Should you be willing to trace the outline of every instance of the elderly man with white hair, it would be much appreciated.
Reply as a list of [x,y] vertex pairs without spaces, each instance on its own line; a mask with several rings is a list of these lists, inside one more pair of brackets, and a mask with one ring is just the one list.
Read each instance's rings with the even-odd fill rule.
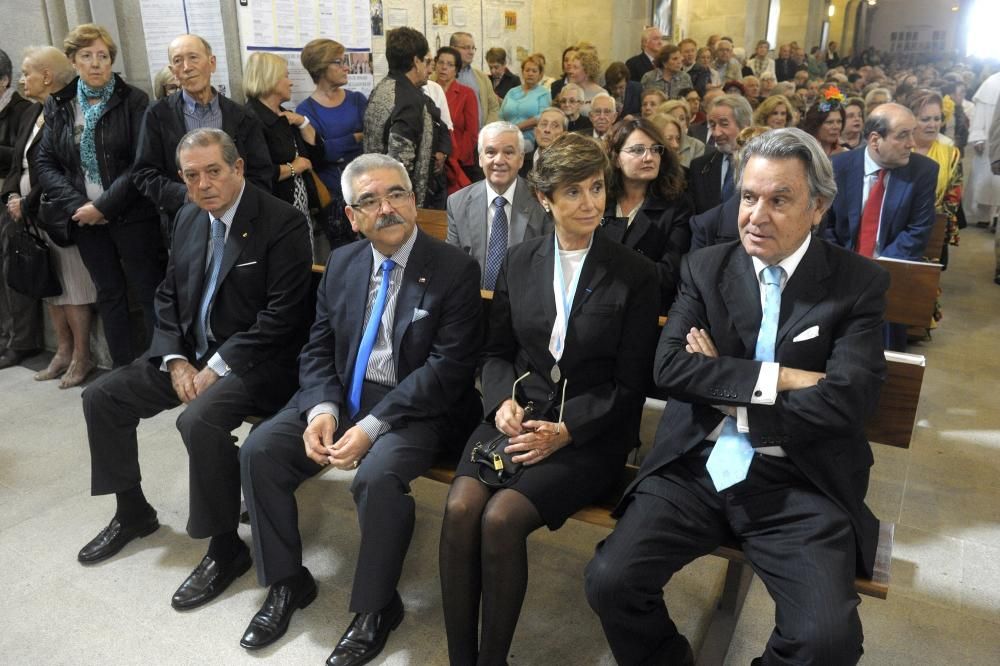
[[643,29],[640,43],[642,52],[628,59],[625,64],[628,69],[630,80],[638,82],[642,79],[643,75],[655,68],[653,62],[663,45],[663,36],[661,30],[654,25]]

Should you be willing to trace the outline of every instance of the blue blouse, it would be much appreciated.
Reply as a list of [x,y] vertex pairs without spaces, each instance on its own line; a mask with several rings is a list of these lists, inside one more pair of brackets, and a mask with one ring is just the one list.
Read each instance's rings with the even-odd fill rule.
[[[518,124],[531,118],[537,118],[544,109],[551,106],[552,100],[550,91],[540,85],[536,85],[531,91],[525,91],[523,85],[510,89],[504,99],[500,111],[500,118],[514,124]],[[534,129],[522,132],[531,145],[530,149],[534,148]]]
[[364,116],[368,100],[359,92],[347,90],[344,101],[336,107],[325,107],[309,97],[296,107],[296,112],[307,117],[321,136],[324,150],[324,159],[322,164],[314,165],[314,169],[331,193],[341,194],[340,178],[343,168],[363,151],[363,143],[355,140],[354,133],[362,133],[364,129]]

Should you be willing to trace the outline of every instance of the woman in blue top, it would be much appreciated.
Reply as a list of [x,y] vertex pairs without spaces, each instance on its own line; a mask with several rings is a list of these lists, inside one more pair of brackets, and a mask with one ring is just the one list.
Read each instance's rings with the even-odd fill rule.
[[343,215],[344,206],[340,183],[341,171],[363,150],[363,120],[368,100],[359,92],[346,90],[349,66],[343,45],[330,39],[320,38],[308,42],[300,54],[301,63],[316,85],[315,92],[296,107],[296,112],[306,117],[323,139],[323,158],[313,164],[314,170],[330,192],[332,200],[328,213],[321,214],[317,222],[322,224],[332,249],[356,239]]
[[551,92],[540,85],[544,71],[544,59],[538,54],[532,54],[524,60],[521,67],[522,75],[522,84],[511,89],[504,98],[500,111],[501,119],[516,124],[526,139],[526,154],[535,149],[534,130],[541,112],[552,104]]

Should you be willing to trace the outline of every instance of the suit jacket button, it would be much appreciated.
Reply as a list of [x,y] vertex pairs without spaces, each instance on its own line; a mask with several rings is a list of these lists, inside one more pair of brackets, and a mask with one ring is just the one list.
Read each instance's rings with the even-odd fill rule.
[[556,393],[554,392],[550,392],[547,399],[550,400],[550,401],[555,399],[556,397]]
[[761,390],[757,390],[754,392],[754,396],[756,397],[760,397],[762,396],[762,392]]

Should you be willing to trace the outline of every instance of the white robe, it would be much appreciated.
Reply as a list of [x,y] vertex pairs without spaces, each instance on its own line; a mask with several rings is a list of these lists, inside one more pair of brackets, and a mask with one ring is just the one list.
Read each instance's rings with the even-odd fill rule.
[[971,121],[968,143],[970,147],[980,140],[987,143],[983,154],[978,154],[975,150],[971,150],[972,167],[968,180],[969,194],[972,205],[988,207],[1000,207],[1000,177],[992,174],[989,155],[991,151],[988,143],[992,124],[1000,121],[996,116],[998,99],[1000,99],[1000,72],[989,77],[980,87],[973,99],[975,107]]

